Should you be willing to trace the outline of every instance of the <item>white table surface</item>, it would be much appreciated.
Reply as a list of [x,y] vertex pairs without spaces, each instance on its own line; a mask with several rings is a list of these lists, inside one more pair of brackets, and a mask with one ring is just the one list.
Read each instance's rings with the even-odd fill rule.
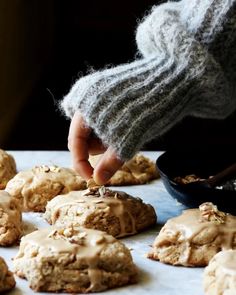
[[[158,226],[137,235],[121,239],[132,251],[133,260],[138,267],[140,271],[139,283],[134,285],[124,287],[106,291],[102,294],[123,294],[127,295],[131,294],[140,295],[146,294],[169,295],[204,295],[202,284],[203,268],[198,268],[176,267],[163,264],[159,262],[148,259],[145,256],[164,222],[170,218],[180,214],[184,208],[181,204],[177,203],[167,192],[162,184],[161,180],[156,180],[151,183],[145,185],[116,187],[117,190],[122,190],[134,196],[141,197],[146,202],[152,204],[156,211],[158,218]],[[8,151],[15,157],[18,171],[31,168],[35,165],[48,164],[53,164],[66,167],[71,167],[71,161],[69,152],[65,151]],[[41,228],[49,225],[45,222],[39,213],[23,213],[23,219],[25,226],[29,230],[34,227]],[[28,286],[28,281],[16,277],[16,288],[7,294],[13,295],[28,294],[35,294]],[[12,268],[12,259],[18,251],[18,247],[10,247],[8,248],[0,247],[0,256],[4,257],[11,270]],[[161,153],[159,152],[144,152],[142,153],[155,161]]]

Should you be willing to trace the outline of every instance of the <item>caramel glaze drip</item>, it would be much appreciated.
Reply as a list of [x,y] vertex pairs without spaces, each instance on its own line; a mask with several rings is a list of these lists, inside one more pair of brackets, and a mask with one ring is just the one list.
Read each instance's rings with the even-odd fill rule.
[[[41,194],[49,195],[46,197],[51,199],[55,194],[63,194],[73,190],[82,189],[86,189],[86,182],[77,174],[73,170],[69,168],[59,167],[54,165],[50,166],[46,165],[39,165],[41,166],[36,166],[29,170],[22,171],[17,174],[13,179],[9,181],[6,190],[11,194],[16,194],[16,197],[21,199],[23,211],[29,211],[28,206],[32,201],[32,193],[34,196],[35,192],[35,188],[37,192],[37,186],[40,190],[40,185],[43,185],[45,192],[41,190]],[[38,200],[39,204],[42,206],[42,201]],[[45,185],[49,187],[45,190]],[[54,183],[54,185],[50,185],[50,183]],[[18,186],[17,190],[14,188]]]
[[[186,249],[185,253],[181,256],[182,263],[188,265],[188,260],[191,254],[191,245],[194,238],[206,229],[210,230],[211,228],[215,233],[215,237],[221,237],[219,246],[223,250],[232,249],[233,245],[236,241],[234,241],[236,234],[236,216],[235,216],[219,211],[216,206],[209,202],[203,204],[197,209],[189,209],[184,211],[182,215],[168,220],[164,227],[162,229],[160,233],[165,232],[169,235],[176,236],[178,232],[178,242],[187,241],[187,245],[190,245]],[[155,248],[161,246],[164,242],[162,235],[158,235],[154,244]]]
[[76,259],[85,262],[88,266],[88,274],[91,282],[90,287],[85,291],[88,292],[94,289],[95,285],[99,287],[99,289],[104,289],[101,280],[101,270],[98,268],[99,256],[103,249],[109,244],[115,243],[116,239],[104,232],[91,229],[87,229],[80,227],[75,227],[63,228],[51,226],[50,228],[41,229],[29,234],[22,238],[19,251],[14,260],[21,259],[27,251],[29,244],[30,244],[37,248],[39,252],[42,256],[47,257],[56,256],[60,254],[65,254],[74,255]]
[[[67,195],[63,197],[53,199],[51,204],[53,208],[53,213],[51,217],[53,225],[57,219],[59,215],[60,208],[72,206],[78,204],[82,207],[87,207],[91,206],[91,208],[96,207],[96,209],[104,209],[109,207],[111,211],[114,216],[118,217],[120,225],[120,233],[115,237],[119,238],[124,236],[131,235],[137,233],[135,220],[131,213],[127,209],[127,203],[134,200],[132,197],[123,192],[112,191],[102,186],[103,187],[94,187],[87,189],[89,190],[81,191],[71,192]],[[126,226],[126,222],[124,217],[128,215],[131,222],[131,231],[127,233]],[[141,202],[140,198],[135,200],[137,200]]]

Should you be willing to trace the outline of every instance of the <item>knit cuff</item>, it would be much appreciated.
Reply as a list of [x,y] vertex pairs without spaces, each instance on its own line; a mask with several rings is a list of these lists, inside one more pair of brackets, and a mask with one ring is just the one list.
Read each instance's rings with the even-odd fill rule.
[[[154,22],[155,28],[148,34],[142,50],[145,58],[134,62],[91,74],[77,81],[61,104],[67,116],[72,117],[75,111],[80,110],[85,120],[105,145],[113,147],[119,157],[123,160],[130,159],[147,142],[164,134],[174,125],[187,115],[193,115],[203,117],[221,117],[230,111],[227,86],[223,80],[223,75],[220,68],[214,60],[206,51],[185,29],[179,19],[179,11],[169,9],[163,11],[162,17]],[[141,31],[146,32],[144,25]],[[224,94],[225,100],[221,100]]]

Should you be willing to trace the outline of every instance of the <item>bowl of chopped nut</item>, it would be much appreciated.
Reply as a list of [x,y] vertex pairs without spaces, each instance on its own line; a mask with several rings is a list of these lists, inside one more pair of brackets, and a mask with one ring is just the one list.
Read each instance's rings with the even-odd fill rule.
[[210,179],[224,171],[234,163],[236,162],[236,156],[233,152],[222,153],[209,151],[191,152],[179,152],[165,152],[157,159],[156,164],[162,180],[166,189],[172,197],[189,208],[194,208],[205,202],[211,202],[218,206],[220,210],[234,214],[236,214],[236,172],[234,172],[223,178],[212,186],[210,185],[205,185]]

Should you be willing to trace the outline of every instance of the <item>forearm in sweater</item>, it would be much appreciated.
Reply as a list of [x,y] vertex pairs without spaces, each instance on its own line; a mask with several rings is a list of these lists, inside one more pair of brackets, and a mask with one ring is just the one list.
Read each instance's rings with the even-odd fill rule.
[[228,115],[232,110],[232,103],[228,84],[219,65],[200,42],[196,40],[192,34],[188,32],[180,17],[179,3],[169,3],[153,10],[152,14],[140,25],[137,34],[137,43],[144,57],[138,61],[92,74],[77,81],[70,92],[63,100],[62,106],[67,116],[72,117],[76,110],[80,110],[87,124],[92,128],[103,143],[114,148],[118,156],[124,160],[128,159],[148,141],[161,136],[186,115],[192,115],[204,117],[219,118]]

